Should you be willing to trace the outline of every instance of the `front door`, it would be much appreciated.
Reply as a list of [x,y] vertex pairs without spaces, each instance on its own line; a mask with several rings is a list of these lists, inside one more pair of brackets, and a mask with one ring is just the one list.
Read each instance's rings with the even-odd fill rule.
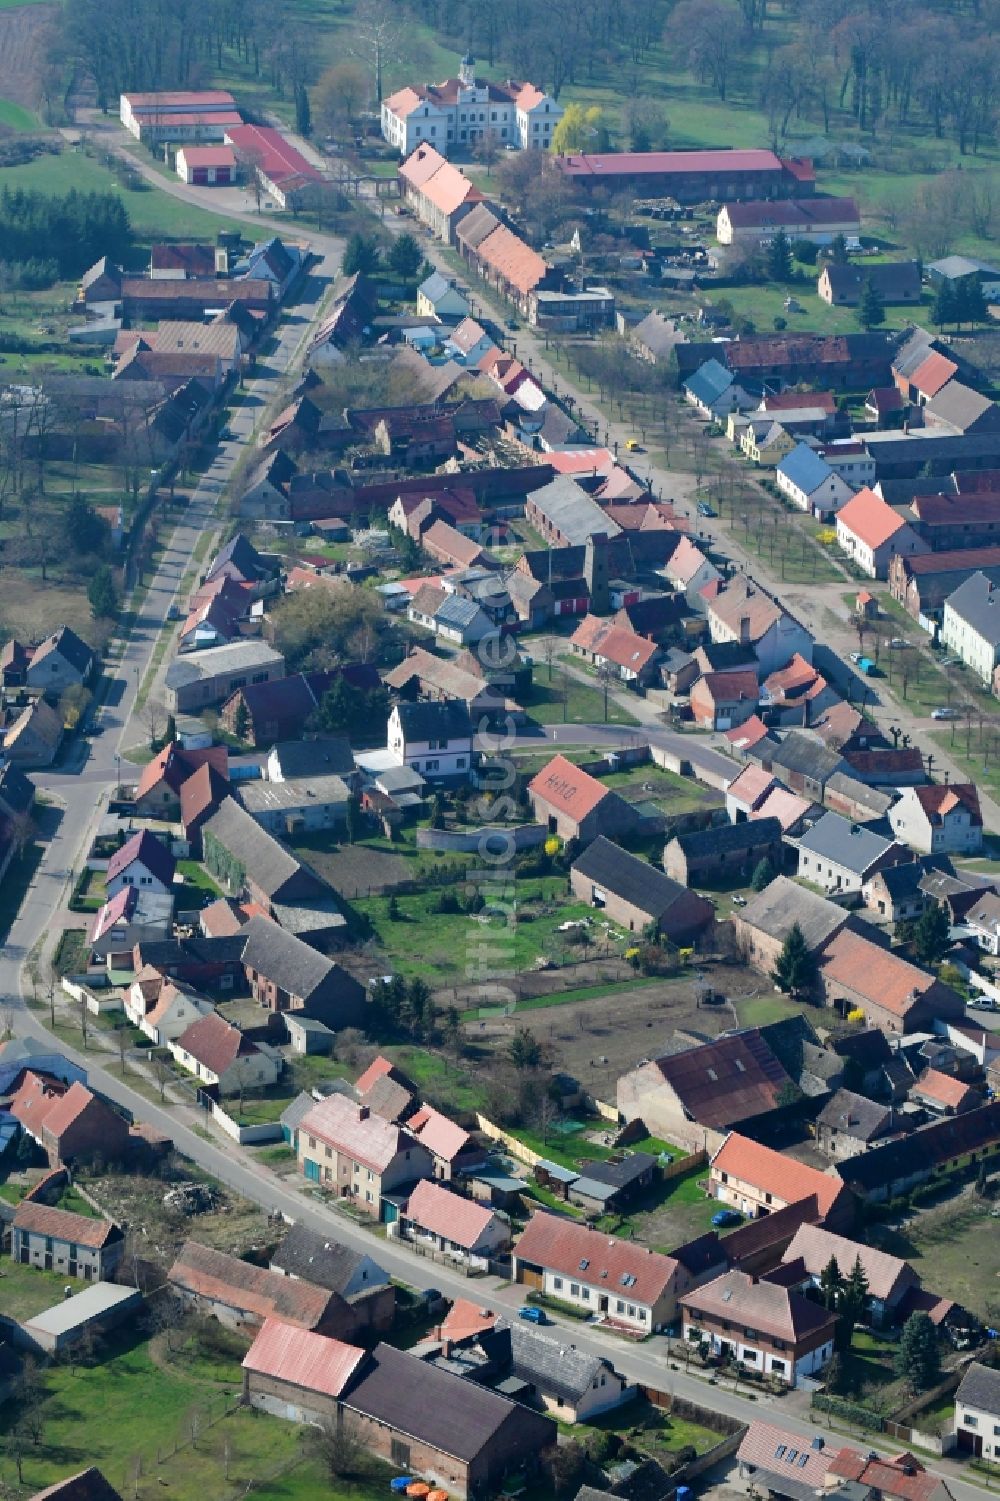
[[609,1304],[609,1298],[605,1295],[599,1295],[599,1312],[605,1314],[608,1312]]

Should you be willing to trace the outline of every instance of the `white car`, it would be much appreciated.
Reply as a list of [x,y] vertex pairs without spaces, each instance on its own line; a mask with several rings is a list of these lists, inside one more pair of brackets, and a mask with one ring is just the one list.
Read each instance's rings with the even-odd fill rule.
[[972,998],[968,1003],[969,1008],[990,1011],[995,1011],[1000,1010],[1000,1005],[994,998],[984,995]]
[[959,719],[961,711],[956,708],[950,707],[941,707],[933,710],[931,716],[932,719],[938,721],[947,721]]

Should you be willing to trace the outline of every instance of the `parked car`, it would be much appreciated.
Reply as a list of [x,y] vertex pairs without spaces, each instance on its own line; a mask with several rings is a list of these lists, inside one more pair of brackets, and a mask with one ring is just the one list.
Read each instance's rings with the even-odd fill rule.
[[891,649],[900,649],[907,648],[910,644],[907,640],[903,638],[896,637],[891,639],[889,644]]
[[987,1011],[996,1011],[1000,1010],[1000,1003],[991,997],[986,995],[972,997],[968,1002],[969,1009],[979,1009]]
[[723,1209],[713,1214],[711,1223],[715,1228],[725,1228],[737,1225],[742,1223],[743,1217],[739,1212],[731,1209]]
[[949,707],[942,707],[932,710],[931,719],[938,721],[946,721],[955,720],[960,717],[960,712],[957,708]]
[[543,1325],[548,1323],[548,1319],[546,1314],[543,1309],[534,1305],[524,1305],[519,1309],[518,1314],[519,1318],[537,1325]]
[[715,518],[718,514],[709,502],[700,502],[697,507],[698,515],[704,518]]

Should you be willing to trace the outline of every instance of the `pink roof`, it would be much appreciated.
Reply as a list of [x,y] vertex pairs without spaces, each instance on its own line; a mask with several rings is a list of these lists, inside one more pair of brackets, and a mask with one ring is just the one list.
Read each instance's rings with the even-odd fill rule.
[[583,474],[587,475],[608,474],[615,466],[615,461],[610,451],[605,448],[588,448],[590,449],[555,452],[545,455],[545,460],[557,473],[571,475]]
[[67,1091],[52,1103],[44,1118],[44,1129],[57,1138],[94,1102],[94,1094],[80,1082],[76,1080]]
[[453,1303],[445,1319],[438,1328],[436,1337],[443,1340],[458,1341],[472,1337],[492,1329],[497,1319],[497,1314],[490,1309],[466,1299],[458,1298]]
[[531,248],[512,231],[502,224],[483,240],[477,251],[477,257],[480,262],[490,266],[521,293],[526,294],[543,279],[549,268],[542,256]]
[[414,1146],[414,1138],[396,1126],[343,1096],[335,1095],[312,1106],[300,1124],[300,1132],[315,1136],[343,1151],[367,1168],[381,1174],[398,1154]]
[[266,177],[279,185],[291,179],[304,179],[310,181],[323,181],[322,174],[293,146],[275,128],[242,124],[226,131],[227,142],[239,150],[252,151]]
[[741,1462],[769,1473],[786,1474],[800,1486],[805,1487],[818,1493],[822,1491],[829,1466],[830,1452],[826,1447],[814,1449],[807,1438],[762,1420],[754,1419],[750,1424],[736,1453]]
[[88,941],[92,943],[96,942],[119,921],[126,919],[137,898],[136,887],[125,886],[113,897],[101,907],[95,916],[89,935]]
[[223,128],[227,131],[243,125],[242,115],[236,110],[230,111],[198,111],[186,113],[172,113],[168,116],[161,116],[156,109],[138,110],[133,112],[140,124],[151,124],[215,126]]
[[882,498],[865,486],[841,508],[836,517],[838,527],[842,526],[874,551],[890,540],[906,523]]
[[555,157],[556,166],[573,176],[599,176],[648,173],[698,174],[712,172],[740,171],[744,172],[783,171],[783,163],[772,151],[761,149],[632,152],[612,153],[604,155],[573,154]]
[[185,163],[191,167],[234,167],[236,160],[235,153],[231,146],[183,146],[178,149],[177,156],[183,155]]
[[776,780],[771,774],[756,766],[747,765],[726,789],[726,796],[734,798],[752,808],[765,798],[776,784]]
[[646,667],[657,654],[659,649],[656,643],[623,627],[613,626],[595,649],[595,654],[621,668],[637,672]]
[[364,1095],[378,1079],[391,1072],[393,1068],[391,1061],[379,1054],[356,1081],[355,1086],[356,1092],[360,1095]]
[[977,1093],[970,1085],[933,1068],[926,1068],[919,1078],[916,1089],[919,1094],[948,1108],[957,1109],[966,1102],[969,1097]]
[[450,1162],[462,1152],[470,1140],[469,1133],[432,1107],[425,1104],[408,1122],[409,1127],[424,1146],[436,1156]]
[[230,92],[221,90],[201,91],[143,92],[128,92],[124,96],[132,109],[162,109],[186,106],[206,108],[215,105],[231,105],[235,107],[235,98]]
[[809,801],[781,787],[776,787],[750,815],[751,820],[776,817],[781,824],[783,832],[787,832],[803,817],[811,805]]
[[725,739],[736,748],[750,748],[766,737],[769,732],[767,727],[758,715],[753,715],[741,725],[725,732]]
[[405,1219],[468,1250],[475,1246],[490,1226],[494,1218],[493,1210],[472,1200],[461,1197],[444,1186],[429,1180],[422,1180],[416,1186],[410,1196],[405,1212]]
[[686,586],[706,561],[705,555],[689,537],[685,536],[681,540],[668,562],[669,577]]
[[930,398],[936,395],[958,371],[958,365],[936,351],[931,351],[909,378],[911,384],[923,395]]
[[424,144],[417,147],[411,155],[398,169],[398,175],[415,188],[420,188],[436,172],[445,164],[446,160],[434,147]]
[[463,204],[482,200],[483,195],[459,169],[447,161],[424,184],[421,191],[424,197],[443,214],[449,215],[453,213]]
[[335,1398],[340,1396],[365,1356],[364,1349],[286,1323],[277,1318],[266,1318],[242,1364],[246,1370]]

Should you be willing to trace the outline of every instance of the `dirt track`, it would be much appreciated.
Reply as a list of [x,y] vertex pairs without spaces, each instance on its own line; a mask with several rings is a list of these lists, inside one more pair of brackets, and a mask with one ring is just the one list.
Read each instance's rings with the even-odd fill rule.
[[40,3],[0,10],[0,97],[13,101],[26,108],[35,110],[40,100],[42,71],[44,64],[44,37],[49,24],[55,20],[59,10],[55,4]]

